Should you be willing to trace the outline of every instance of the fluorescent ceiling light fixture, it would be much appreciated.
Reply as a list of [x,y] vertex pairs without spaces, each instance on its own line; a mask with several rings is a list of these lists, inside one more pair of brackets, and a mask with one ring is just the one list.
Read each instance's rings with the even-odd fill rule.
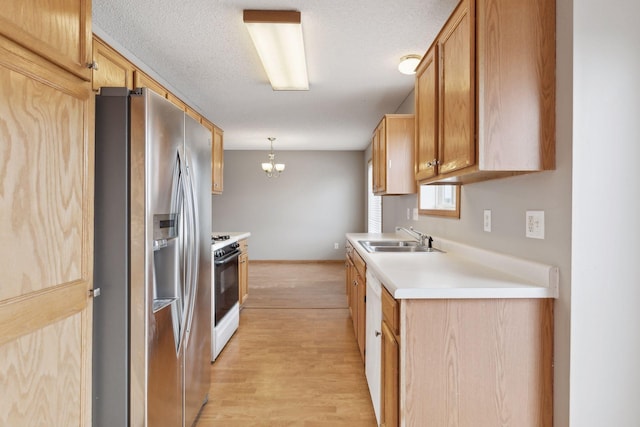
[[270,82],[274,90],[309,90],[307,70],[301,23],[301,13],[297,11],[283,11],[243,10],[243,18]]
[[401,57],[400,62],[398,66],[398,69],[401,73],[409,75],[415,74],[417,65],[418,65],[421,59],[421,55],[412,54]]

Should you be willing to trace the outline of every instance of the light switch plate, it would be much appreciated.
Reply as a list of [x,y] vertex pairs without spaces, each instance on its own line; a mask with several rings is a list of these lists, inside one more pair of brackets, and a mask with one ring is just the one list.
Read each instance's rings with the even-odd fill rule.
[[419,212],[418,208],[413,208],[413,219],[414,221],[418,221],[419,219]]
[[544,215],[544,211],[526,211],[526,221],[525,225],[526,229],[526,238],[544,239],[545,233]]
[[491,232],[491,210],[484,210],[483,223],[483,230],[486,232]]

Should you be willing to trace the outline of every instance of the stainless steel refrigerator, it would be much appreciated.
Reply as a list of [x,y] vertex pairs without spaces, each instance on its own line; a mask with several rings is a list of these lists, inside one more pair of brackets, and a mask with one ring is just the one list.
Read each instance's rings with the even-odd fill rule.
[[95,248],[94,287],[100,294],[94,299],[93,360],[93,426],[137,426],[162,427],[191,426],[207,399],[210,381],[211,339],[211,260],[210,256],[211,222],[211,133],[177,107],[149,89],[102,88],[95,105]]

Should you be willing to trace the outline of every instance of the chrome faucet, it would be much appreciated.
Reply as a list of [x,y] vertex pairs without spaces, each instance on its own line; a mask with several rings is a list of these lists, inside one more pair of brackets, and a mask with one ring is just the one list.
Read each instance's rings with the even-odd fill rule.
[[419,242],[420,246],[426,246],[431,249],[432,247],[433,238],[430,236],[419,231],[414,229],[413,227],[409,227],[409,229],[402,227],[397,226],[395,229],[397,231],[404,231]]

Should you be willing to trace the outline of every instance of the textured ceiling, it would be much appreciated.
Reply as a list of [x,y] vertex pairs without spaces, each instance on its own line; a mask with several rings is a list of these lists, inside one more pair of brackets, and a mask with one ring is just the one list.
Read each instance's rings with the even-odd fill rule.
[[[412,53],[423,54],[459,0],[185,0],[92,0],[94,32],[136,57],[200,112],[224,130],[225,149],[268,149],[267,136],[276,137],[275,150],[363,150],[369,144],[372,132],[383,113],[393,113],[413,89],[414,77],[400,74],[396,69],[400,56]],[[273,92],[242,20],[243,9],[297,10],[301,12],[310,85],[310,91]]]

